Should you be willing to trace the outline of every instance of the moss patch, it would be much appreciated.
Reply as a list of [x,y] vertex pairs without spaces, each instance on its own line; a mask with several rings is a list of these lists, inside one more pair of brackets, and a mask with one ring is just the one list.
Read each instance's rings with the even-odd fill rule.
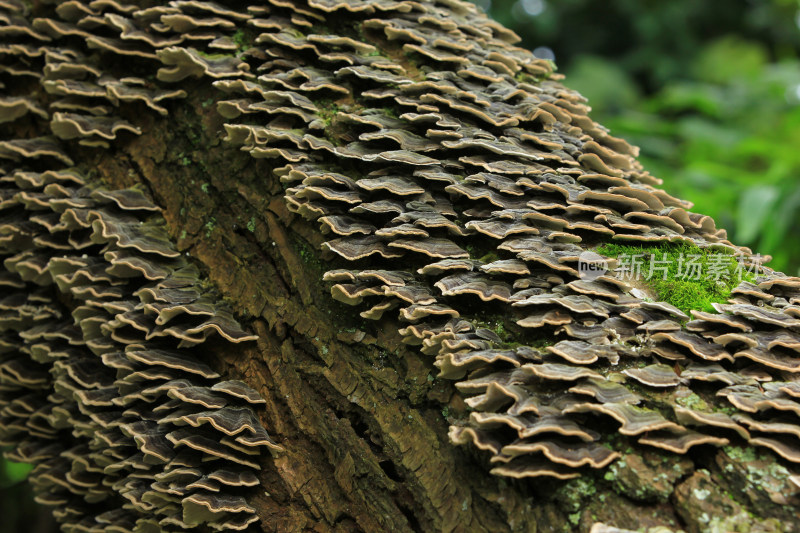
[[340,113],[340,106],[332,100],[328,99],[320,99],[314,103],[318,109],[318,114],[323,121],[326,127],[330,125],[337,113]]
[[682,397],[676,397],[675,402],[684,407],[689,409],[700,410],[708,410],[708,403],[695,393],[692,393]]
[[686,243],[670,243],[659,246],[640,246],[609,243],[597,247],[597,253],[620,260],[620,266],[628,270],[622,275],[641,280],[651,288],[659,300],[672,304],[688,314],[692,310],[697,310],[713,312],[712,303],[725,303],[730,296],[732,290],[742,281],[754,281],[755,275],[741,264],[738,257],[724,251],[705,249]]
[[249,46],[249,40],[247,35],[246,35],[244,30],[240,28],[231,36],[233,41],[237,46],[239,50],[248,46]]

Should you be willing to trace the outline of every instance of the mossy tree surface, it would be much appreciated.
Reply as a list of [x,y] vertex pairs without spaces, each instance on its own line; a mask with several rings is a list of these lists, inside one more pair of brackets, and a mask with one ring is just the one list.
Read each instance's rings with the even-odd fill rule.
[[651,291],[652,298],[670,303],[688,315],[692,310],[714,312],[713,303],[725,303],[731,297],[731,291],[743,281],[754,282],[759,269],[744,264],[742,257],[738,257],[725,249],[702,249],[695,245],[685,243],[650,246],[623,245],[609,243],[599,246],[596,250],[599,254],[621,260],[619,268],[624,278],[640,282]]
[[[130,141],[124,151],[138,170],[134,176],[114,170],[114,158],[94,161],[103,180],[117,186],[145,183],[159,202],[180,248],[195,258],[260,338],[257,346],[217,354],[221,371],[256,386],[268,402],[264,415],[275,438],[288,450],[263,474],[264,498],[257,502],[265,531],[588,531],[596,521],[633,529],[663,526],[696,531],[727,530],[781,531],[794,521],[794,507],[778,504],[789,474],[768,455],[744,448],[705,451],[677,460],[674,455],[653,451],[643,454],[632,449],[608,471],[570,481],[508,481],[488,474],[488,466],[481,454],[450,444],[446,429],[453,420],[467,418],[470,412],[450,381],[435,378],[437,371],[429,358],[402,344],[398,331],[402,324],[388,317],[376,324],[362,319],[350,307],[332,300],[320,277],[329,266],[317,250],[323,238],[316,228],[286,210],[280,183],[262,178],[270,172],[269,164],[232,151],[214,135],[221,120],[212,110],[201,107],[206,94],[198,91],[174,111],[177,125],[201,132],[191,165],[180,164],[185,132],[164,121],[153,121],[148,135]],[[721,487],[713,483],[708,472],[736,470],[733,484]],[[489,317],[484,325],[503,334],[503,317]],[[215,194],[206,194],[201,184],[208,183]],[[214,219],[214,230],[208,231],[208,221]]]
[[[105,182],[117,186],[145,183],[162,207],[178,247],[202,263],[209,277],[261,338],[256,346],[216,353],[220,371],[256,386],[268,402],[264,414],[273,435],[287,450],[262,475],[265,497],[257,502],[264,531],[568,531],[600,521],[633,528],[671,524],[678,526],[693,516],[669,505],[678,484],[701,466],[714,467],[714,454],[681,460],[679,473],[668,455],[652,452],[645,458],[635,454],[608,473],[568,482],[514,482],[488,475],[488,464],[478,453],[452,446],[446,437],[449,422],[470,413],[450,382],[438,379],[430,359],[401,343],[398,321],[387,318],[376,325],[360,318],[352,309],[331,299],[320,278],[327,267],[317,251],[322,238],[316,228],[286,211],[280,184],[262,178],[270,172],[269,164],[232,151],[214,136],[220,117],[201,106],[206,95],[195,94],[173,112],[180,129],[165,121],[153,121],[146,135],[128,142],[124,153],[138,170],[135,175],[117,172],[115,158],[100,158],[92,162]],[[181,164],[185,128],[199,130],[200,135],[191,166]],[[664,481],[656,485],[636,467],[623,482],[617,473],[635,461],[649,463],[647,473],[657,476],[665,472]],[[746,457],[725,460],[746,472],[753,469]],[[770,499],[761,487],[749,487],[745,477],[735,491],[745,488]],[[689,513],[717,513],[717,509],[697,508]],[[503,328],[500,322],[486,322],[490,328]],[[205,193],[201,184],[208,183],[214,194]]]
[[[178,85],[188,97],[169,103],[169,118],[148,111],[145,105],[136,101],[120,109],[121,116],[143,130],[140,136],[121,136],[109,151],[69,146],[79,170],[113,188],[143,186],[162,209],[169,231],[179,250],[194,260],[259,340],[246,345],[210,345],[207,355],[222,375],[250,383],[267,401],[259,415],[284,450],[263,464],[260,493],[254,502],[264,531],[288,532],[413,531],[587,531],[598,522],[634,529],[662,526],[693,531],[746,529],[770,531],[789,530],[796,519],[796,501],[788,493],[790,473],[774,456],[739,447],[700,447],[681,457],[654,449],[646,452],[612,430],[601,444],[625,452],[608,470],[588,471],[580,478],[564,481],[541,478],[510,480],[488,474],[492,466],[477,449],[451,445],[447,428],[470,419],[470,409],[451,381],[439,379],[433,358],[406,344],[399,330],[407,325],[390,312],[377,321],[366,321],[355,308],[332,300],[323,273],[350,264],[320,252],[325,239],[316,225],[289,211],[275,160],[254,158],[221,140],[225,120],[214,103],[230,96],[211,86],[209,78],[186,77]],[[316,22],[313,30],[372,42],[378,54],[398,62],[415,82],[426,81],[425,59],[340,14]],[[464,306],[474,326],[494,333],[503,349],[524,345],[545,350],[556,341],[551,330],[526,332],[494,302]],[[326,140],[336,147],[355,141],[340,113],[359,111],[359,96],[338,98],[324,97],[315,102]],[[486,263],[505,258],[488,238],[474,234],[462,240],[470,258]],[[711,287],[676,306],[686,310],[724,299],[732,287]],[[673,401],[668,393],[631,385],[654,410]],[[715,401],[712,387],[697,387],[697,392],[676,401],[689,407]],[[237,50],[229,58],[248,50],[256,35],[247,28],[231,35]],[[539,83],[550,75],[546,70],[539,76],[523,73],[508,77],[522,83]],[[384,116],[397,121],[402,113],[394,103],[385,109]],[[346,173],[361,179],[359,162],[349,161]],[[616,257],[628,249],[605,246],[598,251]],[[389,262],[371,258],[364,267],[385,268]],[[674,285],[655,287],[661,298]],[[116,68],[108,58],[100,58],[103,67]],[[36,6],[37,15],[49,14],[48,7]],[[586,239],[594,247],[604,239]],[[343,171],[339,161],[330,170]]]

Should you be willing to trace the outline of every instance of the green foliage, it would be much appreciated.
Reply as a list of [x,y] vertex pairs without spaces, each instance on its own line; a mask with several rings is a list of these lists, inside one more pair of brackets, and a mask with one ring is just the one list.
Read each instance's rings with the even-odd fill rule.
[[[640,274],[645,283],[653,290],[658,300],[669,303],[689,314],[691,310],[713,311],[712,303],[725,303],[730,296],[731,292],[742,280],[753,281],[755,276],[733,255],[698,247],[687,243],[645,247],[615,244],[604,244],[597,248],[597,252],[605,256],[630,259],[636,257],[641,267],[640,272],[630,268],[635,274]],[[690,262],[698,266],[690,266]]]
[[318,114],[323,121],[326,127],[330,125],[337,113],[339,113],[340,109],[339,105],[330,99],[321,99],[321,100],[314,102],[318,109]]
[[[774,257],[771,267],[796,274],[800,265],[800,253],[795,236],[800,224],[800,134],[800,94],[794,94],[800,86],[800,62],[796,60],[766,64],[762,49],[756,44],[726,38],[712,43],[698,57],[694,71],[698,77],[693,80],[676,80],[648,98],[631,102],[627,110],[605,104],[598,97],[596,118],[612,129],[612,134],[623,137],[642,147],[641,162],[655,175],[661,177],[668,192],[693,202],[695,211],[713,216],[720,226],[730,229],[732,241]],[[738,66],[737,57],[744,58],[741,69],[731,69],[730,65]],[[592,88],[586,86],[584,92],[592,99]],[[574,83],[579,88],[590,80]]]
[[30,488],[25,481],[33,465],[8,461],[0,455],[0,518],[0,533],[16,533],[20,531],[32,531],[44,533],[54,532],[57,530],[49,517],[50,512],[44,512],[34,503]]
[[0,489],[4,489],[18,484],[25,480],[32,467],[30,464],[13,462],[5,459],[0,458]]
[[240,28],[231,36],[232,39],[239,49],[243,48],[249,45],[249,40],[246,35],[244,29]]
[[211,217],[205,224],[204,226],[206,230],[205,235],[208,239],[209,238],[216,227],[217,222],[215,218]]
[[531,49],[544,46],[553,50],[560,70],[570,69],[576,59],[589,54],[607,59],[622,69],[648,93],[677,79],[687,79],[687,68],[708,43],[726,35],[739,35],[744,40],[762,43],[770,59],[794,58],[800,46],[800,33],[796,24],[798,5],[796,0],[758,0],[721,3],[713,0],[674,0],[667,2],[635,0],[610,0],[603,2],[592,0],[473,0],[479,5],[488,7],[491,16],[516,32],[522,39],[521,46]]
[[[728,228],[730,240],[773,258],[770,266],[793,275],[800,273],[800,247],[796,236],[800,227],[800,49],[800,4],[795,0],[759,0],[721,4],[712,1],[678,0],[667,2],[643,2],[639,0],[611,0],[602,3],[589,0],[491,0],[490,14],[516,31],[530,50],[545,45],[553,50],[567,86],[576,89],[589,99],[594,119],[610,129],[611,133],[641,147],[640,161],[652,174],[664,180],[663,186],[669,193],[695,203],[693,210],[714,217],[720,227]],[[538,16],[525,12],[525,5],[538,7]]]

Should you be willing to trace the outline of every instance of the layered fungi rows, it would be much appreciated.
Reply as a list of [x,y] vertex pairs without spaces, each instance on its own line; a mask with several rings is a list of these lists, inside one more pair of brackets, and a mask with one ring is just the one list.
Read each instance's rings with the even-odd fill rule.
[[[141,102],[154,113],[167,114],[163,102],[186,95],[181,89],[155,89],[143,78],[116,76],[102,70],[103,59],[91,49],[108,50],[120,42],[104,36],[105,28],[132,29],[123,15],[135,9],[113,2],[66,2],[55,7],[55,17],[29,19],[24,3],[3,2],[0,51],[5,95],[0,101],[0,122],[5,123],[0,148],[0,444],[12,447],[7,457],[35,465],[29,477],[39,503],[51,506],[64,531],[182,531],[205,526],[217,531],[255,528],[258,518],[249,500],[259,487],[259,472],[271,453],[280,450],[264,429],[255,410],[265,401],[242,381],[225,380],[205,361],[206,346],[253,341],[255,337],[244,332],[218,294],[201,280],[199,269],[170,242],[160,211],[143,188],[113,190],[85,177],[75,163],[96,149],[109,148],[124,135],[140,135],[141,129],[117,116],[130,102]],[[156,58],[123,43],[119,54]]]
[[[219,103],[229,141],[256,157],[275,159],[290,210],[317,222],[330,238],[322,247],[348,265],[325,273],[335,300],[360,307],[363,319],[398,316],[404,341],[434,358],[442,378],[454,379],[472,411],[467,424],[451,426],[450,437],[455,444],[470,443],[491,453],[492,473],[504,476],[574,478],[589,469],[602,469],[621,456],[611,439],[621,434],[627,441],[682,454],[697,445],[721,446],[743,441],[770,449],[791,463],[800,462],[796,384],[800,281],[765,269],[756,284],[744,281],[715,313],[695,312],[692,318],[667,303],[649,301],[613,272],[589,282],[578,275],[579,254],[609,240],[636,243],[687,243],[728,253],[749,253],[731,244],[711,218],[688,211],[689,205],[657,188],[658,182],[635,161],[636,150],[589,119],[584,98],[560,85],[549,64],[512,45],[516,37],[462,3],[363,2],[333,3],[310,1],[307,7],[294,4],[291,27],[263,14],[247,23],[266,32],[255,37],[266,60],[256,65],[257,80],[216,81],[214,85],[236,98]],[[353,26],[342,25],[340,34],[317,34],[319,24],[334,14],[346,15]],[[484,325],[488,310],[504,327],[515,326],[512,339]],[[709,399],[703,409],[683,407],[696,391]]]
[[[714,313],[695,311],[691,317],[667,303],[648,300],[613,272],[590,281],[578,276],[580,254],[608,241],[668,246],[683,242],[728,253],[748,253],[730,243],[711,218],[689,211],[690,205],[665,193],[636,160],[637,150],[592,121],[584,98],[560,84],[551,64],[514,45],[518,38],[465,2],[454,0],[272,0],[256,5],[179,0],[155,7],[139,7],[110,0],[70,1],[32,16],[22,4],[3,1],[3,78],[27,79],[46,93],[32,98],[21,90],[0,103],[6,121],[47,122],[47,134],[2,142],[0,155],[16,162],[5,166],[8,209],[36,212],[21,223],[37,233],[20,250],[46,249],[59,231],[77,231],[76,244],[110,247],[91,266],[108,289],[76,289],[58,278],[87,280],[72,263],[41,259],[6,259],[7,269],[74,295],[67,302],[84,336],[102,343],[101,358],[121,396],[136,405],[157,396],[179,412],[150,422],[188,426],[164,435],[177,451],[193,442],[186,432],[226,426],[210,415],[183,414],[184,389],[122,385],[121,380],[155,366],[167,382],[192,377],[208,386],[212,376],[158,363],[141,355],[143,340],[191,345],[212,329],[239,341],[231,319],[204,326],[214,298],[172,303],[158,296],[188,269],[161,237],[153,248],[137,246],[125,203],[133,193],[76,192],[80,184],[45,173],[42,161],[71,165],[65,145],[93,151],[143,132],[142,125],[119,110],[135,102],[162,116],[196,78],[218,89],[227,143],[273,165],[272,177],[284,183],[289,210],[320,224],[331,269],[325,275],[334,299],[356,306],[362,317],[399,330],[405,342],[430,357],[443,378],[454,380],[471,411],[469,419],[450,427],[450,440],[488,451],[493,474],[518,478],[546,476],[566,479],[610,465],[629,444],[684,454],[693,447],[746,443],[772,450],[792,469],[800,460],[800,356],[800,280],[765,269],[755,282],[743,282]],[[164,502],[165,514],[179,509],[182,496],[163,489],[167,479],[136,483],[127,509]],[[253,439],[223,438],[221,446],[245,465],[252,446],[272,446],[259,428],[244,422]],[[151,288],[134,289],[136,298],[122,307],[87,303],[114,300],[135,280]],[[69,218],[67,197],[79,196],[88,228]],[[209,391],[206,408],[225,409],[214,402],[233,401],[225,391]],[[123,435],[150,453],[149,438],[120,427]],[[245,524],[249,512],[225,514],[228,528]],[[171,250],[146,266],[134,261]],[[219,500],[205,509],[240,509]],[[136,76],[124,74],[118,63],[135,66]],[[172,325],[172,317],[192,323],[183,329]],[[42,173],[27,180],[25,164]],[[14,290],[27,290],[14,278]]]
[[163,231],[157,208],[137,189],[110,191],[86,186],[80,176],[68,170],[32,171],[39,161],[22,158],[0,178],[3,260],[0,335],[0,443],[13,446],[9,458],[36,465],[29,478],[40,503],[56,506],[55,515],[67,531],[170,531],[208,524],[217,530],[245,528],[258,519],[244,497],[258,482],[257,474],[266,449],[280,449],[268,436],[252,407],[264,401],[241,381],[225,381],[202,360],[203,344],[211,334],[235,343],[250,340],[211,290],[201,287],[197,269],[176,252]]

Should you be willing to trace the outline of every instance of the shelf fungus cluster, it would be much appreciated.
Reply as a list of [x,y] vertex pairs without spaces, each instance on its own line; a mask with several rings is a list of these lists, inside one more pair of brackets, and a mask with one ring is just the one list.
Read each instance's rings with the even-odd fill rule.
[[[273,177],[284,183],[288,209],[320,225],[332,269],[325,274],[334,299],[359,307],[361,316],[398,329],[405,342],[431,357],[442,378],[453,379],[471,410],[470,417],[450,429],[450,440],[489,452],[492,473],[503,476],[571,478],[607,466],[620,456],[620,443],[686,454],[692,447],[747,443],[773,451],[790,469],[800,470],[800,282],[766,268],[754,282],[743,282],[716,311],[687,314],[668,304],[647,299],[612,272],[590,281],[579,277],[580,254],[606,242],[667,246],[683,242],[728,253],[742,253],[710,219],[658,188],[660,181],[643,170],[632,147],[590,119],[584,98],[560,84],[551,64],[514,45],[518,37],[460,0],[269,0],[256,5],[180,0],[144,8],[109,0],[67,1],[33,16],[12,0],[1,0],[3,79],[24,78],[47,93],[36,98],[23,92],[0,100],[3,121],[49,121],[49,135],[3,141],[2,240],[7,288],[3,365],[6,441],[25,431],[35,435],[14,453],[38,464],[33,480],[56,504],[66,497],[63,522],[132,525],[137,512],[159,508],[158,523],[181,529],[204,519],[214,527],[244,528],[254,515],[239,495],[251,483],[260,447],[275,448],[247,406],[258,398],[237,383],[214,384],[215,373],[182,351],[214,332],[235,343],[248,338],[212,299],[196,290],[196,272],[176,254],[159,231],[152,206],[134,191],[88,190],[73,172],[43,168],[73,164],[66,145],[89,151],[141,133],[143,126],[122,109],[133,102],[163,116],[189,80],[217,88],[227,143],[273,165]],[[82,502],[101,502],[112,493],[129,500],[119,513],[86,516]],[[65,451],[53,436],[69,427],[80,444]],[[131,64],[136,76],[120,74],[119,62]]]
[[81,177],[70,170],[26,171],[40,162],[22,159],[6,167],[0,180],[1,204],[0,247],[4,268],[0,276],[4,296],[0,300],[0,442],[15,447],[8,457],[36,465],[30,477],[40,503],[57,506],[56,516],[68,531],[177,531],[206,523],[217,530],[243,529],[258,518],[244,497],[258,482],[257,474],[265,450],[278,450],[252,409],[263,400],[241,381],[225,381],[202,360],[203,344],[211,334],[235,343],[251,340],[210,290],[202,289],[197,271],[170,244],[158,218],[158,209],[137,189],[111,191],[87,186]]
[[29,476],[40,503],[57,506],[56,516],[68,531],[170,531],[206,524],[218,530],[243,529],[258,518],[244,496],[258,483],[257,473],[265,450],[279,450],[262,426],[253,408],[264,401],[241,381],[224,381],[202,358],[203,344],[212,334],[233,343],[251,340],[211,290],[202,288],[197,269],[171,246],[156,208],[139,189],[110,190],[90,186],[72,169],[30,170],[44,163],[35,152],[32,160],[5,161],[0,183],[0,254],[2,258],[0,314],[0,443],[15,447],[8,457],[37,465]]
[[800,281],[765,269],[755,283],[743,282],[715,313],[697,313],[692,318],[669,304],[648,300],[612,272],[593,280],[580,279],[579,255],[603,242],[667,246],[682,242],[727,253],[744,254],[709,217],[689,211],[690,205],[658,189],[659,181],[640,168],[636,150],[589,119],[585,99],[561,85],[548,63],[513,45],[517,38],[463,2],[311,1],[286,4],[278,1],[247,23],[258,30],[249,61],[256,78],[214,81],[229,97],[217,106],[226,120],[227,141],[257,157],[273,160],[291,211],[318,223],[328,239],[322,247],[340,267],[325,273],[334,299],[359,307],[363,318],[398,324],[403,339],[434,358],[441,377],[455,380],[471,411],[468,421],[450,428],[451,441],[489,451],[492,473],[517,478],[548,476],[567,480],[620,458],[617,436],[629,443],[684,454],[694,447],[745,443],[770,449],[792,466],[800,461],[799,343]]
[[[224,379],[206,360],[207,347],[252,341],[216,292],[201,280],[198,268],[171,244],[160,211],[143,188],[112,189],[84,176],[81,157],[142,132],[141,127],[120,117],[142,106],[157,116],[167,114],[166,102],[186,95],[182,89],[158,86],[140,77],[120,75],[128,67],[169,64],[192,55],[164,55],[162,64],[153,47],[198,38],[202,43],[216,38],[214,29],[185,30],[204,8],[190,1],[144,13],[134,6],[105,0],[30,5],[12,1],[0,1],[0,77],[5,95],[0,100],[0,431],[0,441],[10,459],[35,465],[29,477],[39,502],[52,507],[65,532],[155,532],[210,528],[217,531],[255,529],[258,518],[250,500],[259,487],[259,472],[269,456],[281,448],[269,437],[256,412],[264,400],[244,382]],[[138,31],[137,24],[157,23],[162,13],[172,16],[160,32]]]

